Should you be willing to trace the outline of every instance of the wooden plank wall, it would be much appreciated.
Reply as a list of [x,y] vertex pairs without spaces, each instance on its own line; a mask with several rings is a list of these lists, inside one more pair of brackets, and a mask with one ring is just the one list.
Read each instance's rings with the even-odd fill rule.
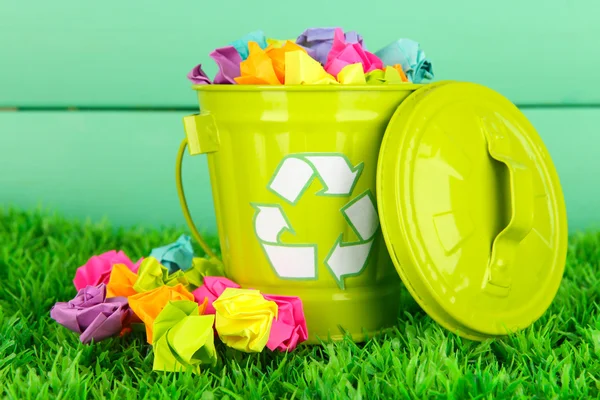
[[[233,0],[226,2],[180,0],[175,2],[148,0],[85,2],[70,0],[59,2],[7,0],[0,2],[0,123],[0,204],[32,207],[41,204],[73,217],[98,219],[105,216],[118,225],[141,225],[183,224],[173,181],[174,155],[183,135],[181,117],[196,110],[195,98],[184,75],[200,61],[212,77],[217,69],[208,57],[209,51],[258,28],[272,36],[291,39],[308,26],[339,26],[362,33],[368,49],[375,50],[402,36],[418,40],[434,63],[436,78],[473,81],[499,91],[522,108],[546,143],[558,169],[564,188],[572,231],[600,227],[600,188],[596,177],[600,172],[600,158],[596,154],[600,144],[600,48],[596,43],[600,35],[600,3],[596,0],[507,0],[499,2],[432,0],[423,4],[381,0],[369,5],[356,1],[306,0],[301,3]],[[215,230],[214,214],[204,157],[186,161],[186,181],[195,217],[205,230]]]

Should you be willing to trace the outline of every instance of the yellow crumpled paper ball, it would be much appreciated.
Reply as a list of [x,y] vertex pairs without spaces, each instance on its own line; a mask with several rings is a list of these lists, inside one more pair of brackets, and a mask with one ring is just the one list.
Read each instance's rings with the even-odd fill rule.
[[246,352],[261,352],[266,345],[268,341],[273,320],[277,318],[278,308],[275,302],[266,300],[258,290],[247,289],[227,288],[213,304],[216,312],[216,318],[215,327],[220,338],[226,345],[235,349]]

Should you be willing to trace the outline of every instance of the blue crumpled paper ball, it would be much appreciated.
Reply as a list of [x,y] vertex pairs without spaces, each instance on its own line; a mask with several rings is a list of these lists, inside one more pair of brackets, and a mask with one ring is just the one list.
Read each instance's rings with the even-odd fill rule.
[[266,37],[262,31],[255,31],[247,34],[243,36],[243,37],[232,42],[229,45],[234,47],[238,52],[242,60],[246,60],[249,55],[249,51],[248,44],[250,41],[255,42],[264,50],[267,46]]
[[191,239],[188,235],[182,234],[177,240],[176,242],[168,244],[164,246],[152,249],[150,256],[155,258],[164,266],[168,269],[169,273],[173,273],[179,270],[185,271],[191,268],[192,266],[194,254]]
[[419,83],[426,79],[430,80],[434,78],[431,60],[426,58],[424,51],[420,47],[419,43],[409,39],[399,39],[378,51],[374,54],[383,61],[384,65],[393,65],[400,64],[408,79],[414,83]]

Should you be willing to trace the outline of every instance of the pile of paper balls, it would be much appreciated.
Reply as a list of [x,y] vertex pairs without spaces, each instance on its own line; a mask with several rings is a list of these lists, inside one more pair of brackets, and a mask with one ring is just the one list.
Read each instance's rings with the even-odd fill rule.
[[218,260],[195,257],[189,236],[183,235],[175,242],[152,250],[148,256],[133,263],[125,253],[114,250],[93,256],[77,270],[73,283],[78,293],[71,301],[55,303],[50,313],[55,321],[78,334],[82,344],[127,334],[135,324],[144,324],[147,342],[153,346],[155,371],[181,371],[189,368],[199,373],[201,365],[214,365],[218,358],[215,346],[216,337],[226,345],[243,352],[261,352],[265,347],[272,351],[290,351],[307,339],[308,334],[301,300],[297,297],[262,294],[259,290],[243,288],[223,275],[222,265]]
[[251,32],[243,37],[213,51],[209,55],[218,66],[218,71],[213,81],[203,71],[201,64],[196,66],[189,72],[188,77],[194,84],[286,85],[327,84],[364,85],[419,83],[425,80],[433,79],[432,63],[425,56],[418,43],[410,39],[399,39],[372,54],[367,50],[362,36],[354,32],[345,32],[340,28],[309,28],[295,39],[285,40],[267,38],[262,31]]

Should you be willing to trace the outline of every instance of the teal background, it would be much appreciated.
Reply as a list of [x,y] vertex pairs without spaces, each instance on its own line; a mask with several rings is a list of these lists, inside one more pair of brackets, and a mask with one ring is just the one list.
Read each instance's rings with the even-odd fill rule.
[[[301,3],[233,0],[226,2],[179,0],[171,3],[155,0],[107,0],[97,3],[68,0],[55,2],[3,0],[0,6],[0,204],[28,208],[41,205],[71,217],[96,220],[106,217],[116,226],[184,224],[174,185],[174,158],[183,133],[181,117],[197,110],[196,99],[185,76],[196,63],[203,63],[208,74],[213,77],[217,69],[207,53],[252,30],[262,29],[269,37],[294,38],[309,26],[339,26],[363,34],[367,48],[373,51],[402,36],[418,40],[434,65],[436,80],[449,79],[479,82],[505,95],[522,109],[542,136],[558,169],[567,202],[571,230],[600,228],[600,188],[597,177],[600,172],[600,51],[596,41],[600,38],[599,0],[507,0],[500,2],[430,0],[422,3],[381,0],[377,2],[306,0]],[[184,178],[194,217],[203,231],[215,231],[215,222],[205,157],[193,157],[185,159]]]

